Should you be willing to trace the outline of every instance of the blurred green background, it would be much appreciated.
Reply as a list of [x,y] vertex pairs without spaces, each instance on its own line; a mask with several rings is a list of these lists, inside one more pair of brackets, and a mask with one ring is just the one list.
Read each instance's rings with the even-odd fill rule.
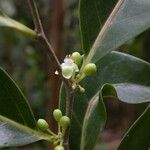
[[[50,118],[53,109],[57,107],[58,101],[58,91],[60,83],[59,78],[53,75],[55,70],[52,67],[52,65],[47,58],[44,52],[44,48],[39,44],[35,41],[27,38],[20,34],[9,29],[4,28],[0,28],[0,66],[4,68],[12,77],[18,84],[29,101],[31,105],[36,118],[47,118],[47,119],[54,130],[55,130],[55,124],[52,118]],[[37,2],[41,17],[46,34],[52,45],[55,51],[61,62],[65,55],[70,53],[73,51],[81,51],[80,36],[78,14],[78,1],[76,0],[65,1],[61,0],[37,0]],[[120,141],[121,136],[131,124],[137,117],[142,112],[146,105],[131,105],[120,103],[122,102],[107,101],[106,103],[108,110],[108,120],[106,128],[100,138],[101,143],[98,142],[95,148],[97,150],[113,150]],[[9,16],[21,22],[29,27],[33,29],[34,28],[31,15],[26,1],[20,0],[0,0],[0,9],[4,12]],[[136,38],[129,41],[118,50],[138,57],[150,62],[150,29],[140,35]],[[11,148],[11,150],[19,150],[17,149],[26,150],[43,150],[52,149],[49,145],[44,142],[37,142],[39,143],[31,144],[28,148],[28,146],[21,148]]]

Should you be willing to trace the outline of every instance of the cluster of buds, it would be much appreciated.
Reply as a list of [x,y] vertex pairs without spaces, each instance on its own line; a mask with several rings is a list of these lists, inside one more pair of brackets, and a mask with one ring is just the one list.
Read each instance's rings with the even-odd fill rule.
[[53,112],[53,117],[57,123],[58,125],[58,133],[56,134],[52,131],[51,131],[47,122],[45,122],[47,121],[43,119],[39,119],[37,122],[37,124],[38,128],[44,132],[46,132],[50,134],[50,142],[52,142],[55,147],[55,149],[53,150],[64,150],[64,148],[63,143],[66,129],[69,127],[70,123],[70,118],[66,116],[63,116],[61,110],[59,109],[55,109]]
[[[62,72],[62,76],[67,79],[70,79],[72,82],[73,83],[72,86],[73,89],[79,88],[82,93],[86,92],[85,91],[85,89],[79,85],[79,82],[85,78],[87,76],[89,76],[95,74],[97,70],[96,65],[93,63],[84,64],[83,56],[78,52],[75,52],[70,55],[67,55],[64,60],[64,61],[61,65]],[[56,73],[57,75],[57,72]]]

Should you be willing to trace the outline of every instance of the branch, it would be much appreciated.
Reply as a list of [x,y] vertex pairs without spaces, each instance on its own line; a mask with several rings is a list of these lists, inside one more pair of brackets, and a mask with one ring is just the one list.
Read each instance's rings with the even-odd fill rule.
[[[73,104],[74,90],[72,89],[72,85],[71,81],[65,79],[62,75],[61,66],[59,61],[56,55],[55,54],[53,49],[50,43],[45,35],[41,21],[36,4],[34,0],[27,0],[28,2],[29,8],[30,6],[30,11],[31,11],[35,27],[35,31],[37,32],[38,38],[41,43],[47,47],[46,52],[47,56],[48,54],[49,59],[53,61],[56,66],[56,68],[58,72],[60,77],[64,83],[66,91],[67,91],[66,108],[66,114],[71,120],[72,114]],[[65,150],[69,150],[69,127],[65,134],[64,144],[65,148]]]
[[36,4],[34,0],[27,0],[28,2],[28,4],[30,8],[30,10],[32,14],[35,27],[35,31],[38,33],[43,33],[43,29],[42,25],[38,11]]
[[53,61],[56,66],[56,70],[58,71],[59,75],[64,83],[66,84],[69,89],[71,89],[71,83],[62,76],[60,63],[56,55],[55,54],[53,49],[50,43],[45,35],[41,21],[38,10],[36,4],[34,0],[27,0],[28,2],[28,6],[29,4],[30,9],[33,19],[35,27],[35,31],[37,32],[38,38],[40,42],[41,43],[47,47],[48,48],[44,50],[46,50],[46,54],[48,55],[49,59]]
[[[71,119],[72,119],[73,107],[73,103],[75,91],[73,90],[70,91],[69,89],[68,91],[66,87],[66,93],[67,91],[66,95],[67,93],[66,106],[66,115]],[[65,150],[69,150],[69,138],[70,128],[68,128],[65,133],[64,140],[64,144]]]
[[41,42],[48,47],[47,52],[48,56],[53,60],[55,61],[58,71],[60,74],[61,76],[61,69],[60,64],[56,56],[52,47],[51,46],[51,45],[45,35],[41,21],[38,10],[36,4],[34,0],[28,0],[28,2],[30,9],[33,19],[35,27],[35,31],[37,32],[38,36],[38,37],[40,41]]

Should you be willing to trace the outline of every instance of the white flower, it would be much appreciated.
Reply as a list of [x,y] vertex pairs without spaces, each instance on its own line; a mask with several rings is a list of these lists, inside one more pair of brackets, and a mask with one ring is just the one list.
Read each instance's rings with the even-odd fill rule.
[[61,64],[62,72],[63,77],[67,79],[70,79],[74,74],[75,76],[75,72],[79,72],[78,66],[77,66],[71,58],[65,58],[64,61],[65,62]]

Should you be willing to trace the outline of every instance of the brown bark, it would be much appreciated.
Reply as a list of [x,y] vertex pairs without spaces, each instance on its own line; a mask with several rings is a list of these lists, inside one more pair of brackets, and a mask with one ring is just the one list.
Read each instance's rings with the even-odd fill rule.
[[[49,39],[53,48],[55,52],[60,61],[63,54],[62,47],[62,35],[63,29],[64,11],[64,4],[63,0],[53,0],[51,6],[53,7],[50,24]],[[61,84],[60,80],[57,75],[54,74],[54,73],[56,70],[55,65],[52,69],[51,66],[52,66],[50,63],[49,68],[50,66],[51,75],[49,80],[50,88],[50,98],[48,102],[48,112],[47,116],[49,121],[50,119],[50,124],[51,128],[55,131],[57,130],[56,127],[57,127],[56,123],[51,116],[51,119],[50,117],[51,115],[49,114],[52,114],[54,109],[58,107],[59,93],[60,84]]]

